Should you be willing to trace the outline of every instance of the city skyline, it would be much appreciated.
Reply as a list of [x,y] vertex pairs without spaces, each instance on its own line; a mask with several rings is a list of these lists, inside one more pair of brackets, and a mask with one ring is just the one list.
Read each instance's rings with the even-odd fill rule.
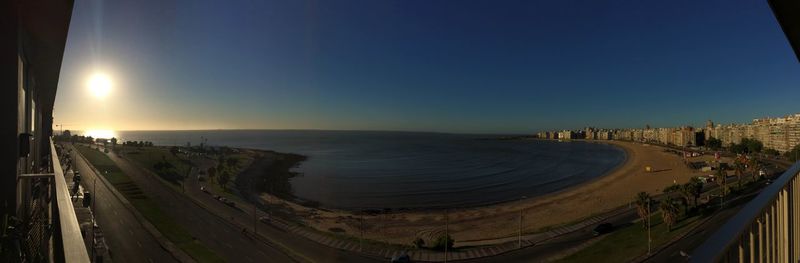
[[[466,2],[458,9],[439,3],[397,2],[365,3],[252,3],[234,2],[222,4],[211,1],[184,3],[87,1],[76,3],[66,48],[54,113],[55,123],[74,130],[296,129],[429,131],[434,132],[523,134],[543,130],[589,126],[624,127],[698,125],[711,118],[726,123],[793,112],[792,98],[799,97],[800,67],[766,2],[726,3],[719,2],[642,4],[508,3],[504,5],[486,5],[479,2]],[[97,72],[107,75],[113,85],[106,98],[93,98],[86,87],[87,77]],[[86,103],[74,103],[89,98]]]

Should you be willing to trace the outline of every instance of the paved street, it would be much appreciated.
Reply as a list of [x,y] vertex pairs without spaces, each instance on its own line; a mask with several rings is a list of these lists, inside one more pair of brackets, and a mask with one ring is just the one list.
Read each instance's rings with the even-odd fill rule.
[[[266,242],[252,237],[252,228],[253,222],[252,207],[241,209],[232,208],[191,187],[187,187],[190,195],[198,198],[206,208],[201,207],[184,195],[168,187],[153,174],[139,166],[114,154],[107,154],[143,191],[146,195],[160,203],[165,211],[199,240],[228,261],[235,262],[262,262],[266,260],[273,262],[285,262],[301,260],[319,262],[375,262],[376,260],[322,245],[300,236],[296,236],[265,224],[259,224],[258,233],[270,239]],[[241,226],[245,226],[248,234],[243,234]]]
[[96,188],[93,186],[96,174],[83,159],[77,156],[77,151],[73,150],[70,157],[73,161],[73,169],[77,169],[82,177],[82,186],[89,191],[95,191],[95,213],[96,219],[104,234],[114,262],[176,262],[168,252],[164,250],[152,235],[139,223],[134,215],[124,207],[120,200],[116,198],[106,186],[98,180]]
[[[569,233],[564,234],[531,247],[513,251],[496,256],[465,261],[466,262],[544,262],[551,258],[564,256],[565,251],[572,249],[578,248],[583,244],[599,237],[593,236],[592,231],[597,224],[592,224]],[[609,218],[602,222],[609,222],[616,226],[620,226],[628,224],[632,221],[637,219],[638,215],[633,211],[628,211]]]

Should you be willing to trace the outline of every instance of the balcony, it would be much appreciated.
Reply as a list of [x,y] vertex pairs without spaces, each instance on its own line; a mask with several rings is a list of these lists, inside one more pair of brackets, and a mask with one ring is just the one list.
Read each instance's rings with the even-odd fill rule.
[[800,258],[800,175],[800,162],[798,162],[769,185],[755,198],[692,253],[691,262],[798,262]]
[[52,142],[49,143],[51,156],[50,173],[23,174],[18,177],[17,184],[22,186],[23,193],[27,201],[23,203],[25,212],[21,218],[11,225],[7,231],[10,237],[9,241],[14,244],[12,258],[5,258],[14,262],[89,262],[89,256],[76,214],[72,199],[69,191],[56,147]]

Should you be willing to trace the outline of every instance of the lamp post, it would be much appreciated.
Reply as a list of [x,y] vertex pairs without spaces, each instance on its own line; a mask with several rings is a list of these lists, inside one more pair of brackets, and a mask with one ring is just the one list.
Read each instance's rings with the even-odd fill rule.
[[448,250],[450,237],[449,236],[449,210],[445,208],[445,242],[444,247],[445,245],[444,251],[445,249],[444,256],[444,262],[448,262]]
[[647,221],[648,241],[648,253],[646,254],[650,255],[651,253],[651,241],[652,243],[651,234],[651,227],[650,223],[651,219],[651,215],[650,206],[651,200],[649,197],[647,200]]
[[[521,240],[522,228],[523,210],[525,209],[521,208],[519,212],[518,229],[518,248],[521,248]],[[523,196],[519,199],[523,201],[526,197],[527,196]]]

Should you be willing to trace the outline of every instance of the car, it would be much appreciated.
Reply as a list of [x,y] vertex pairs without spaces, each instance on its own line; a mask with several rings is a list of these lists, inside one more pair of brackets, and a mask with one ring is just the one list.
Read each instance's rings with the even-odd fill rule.
[[610,223],[603,223],[598,225],[592,230],[592,234],[595,236],[598,236],[613,231],[613,225]]
[[228,200],[224,200],[226,201],[222,201],[227,205],[232,207],[236,207],[236,203],[232,201]]
[[271,221],[270,218],[270,217],[265,216],[261,216],[259,219],[260,222],[265,223],[269,223]]
[[407,263],[411,262],[411,260],[409,256],[406,252],[403,252],[398,255],[391,258],[391,262],[394,263]]

